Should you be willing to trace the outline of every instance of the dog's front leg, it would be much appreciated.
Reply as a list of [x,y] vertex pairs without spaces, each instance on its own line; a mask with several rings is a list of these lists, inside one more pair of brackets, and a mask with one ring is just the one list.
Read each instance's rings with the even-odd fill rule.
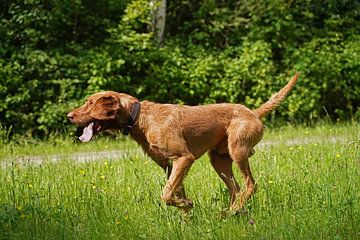
[[[180,199],[184,199],[186,198],[186,194],[185,189],[183,185],[183,183],[179,185],[176,189],[174,193],[174,197]],[[169,179],[171,174],[172,168],[172,164],[168,164],[164,169],[167,176],[167,179]]]
[[173,161],[173,164],[170,175],[166,184],[163,190],[162,198],[164,202],[168,205],[175,206],[181,208],[190,208],[194,205],[191,200],[185,198],[182,194],[178,194],[178,191],[181,191],[182,187],[182,183],[187,173],[195,159],[193,155],[186,155],[179,158]]

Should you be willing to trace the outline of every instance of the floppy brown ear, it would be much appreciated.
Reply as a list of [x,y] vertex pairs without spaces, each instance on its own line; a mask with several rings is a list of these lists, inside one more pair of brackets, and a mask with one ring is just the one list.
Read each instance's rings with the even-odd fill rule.
[[96,100],[90,114],[92,118],[100,120],[111,120],[115,119],[118,112],[120,108],[120,104],[119,99],[115,97],[110,95],[111,96],[104,96]]
[[131,109],[134,103],[139,101],[138,99],[129,95],[121,93],[119,93],[118,96],[120,103],[121,107],[121,111],[123,111],[123,114],[127,116],[126,117],[130,115]]

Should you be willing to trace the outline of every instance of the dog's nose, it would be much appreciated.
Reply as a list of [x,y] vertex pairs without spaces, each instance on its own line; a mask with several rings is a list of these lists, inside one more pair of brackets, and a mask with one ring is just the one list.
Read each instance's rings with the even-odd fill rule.
[[67,117],[70,121],[71,120],[74,118],[74,113],[73,112],[69,112],[67,115]]

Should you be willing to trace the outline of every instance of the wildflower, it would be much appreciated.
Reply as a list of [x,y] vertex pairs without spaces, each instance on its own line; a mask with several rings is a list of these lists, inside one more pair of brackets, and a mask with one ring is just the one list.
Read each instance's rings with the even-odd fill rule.
[[305,134],[309,134],[309,131],[305,131]]
[[271,180],[269,180],[268,183],[271,184],[274,182]]
[[33,186],[30,182],[28,185],[28,186],[30,189],[34,187]]
[[294,150],[294,148],[292,147],[289,148],[290,150]]
[[118,219],[116,219],[115,222],[116,225],[119,225],[120,224],[120,220]]
[[302,147],[300,146],[299,145],[298,150],[301,150]]
[[251,225],[254,225],[255,223],[253,219],[250,219],[248,223]]
[[106,149],[109,147],[106,145],[103,147]]
[[336,155],[337,158],[340,158],[340,154],[338,152]]
[[92,188],[95,189],[96,189],[96,185],[92,185]]
[[108,165],[108,161],[105,161],[104,164],[106,167]]
[[81,170],[79,171],[80,175],[86,176],[85,175],[85,171],[83,170]]
[[101,180],[105,180],[106,177],[103,175],[101,175],[100,178]]

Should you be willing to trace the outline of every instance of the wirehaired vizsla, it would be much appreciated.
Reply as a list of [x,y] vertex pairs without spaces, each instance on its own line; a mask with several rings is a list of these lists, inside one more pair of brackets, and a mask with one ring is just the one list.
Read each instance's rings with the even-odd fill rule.
[[[79,139],[84,142],[89,141],[97,133],[106,129],[119,129],[125,134],[129,134],[157,164],[167,172],[168,179],[162,193],[162,199],[168,205],[176,206],[185,209],[192,208],[192,201],[186,198],[183,181],[193,162],[208,151],[211,163],[218,175],[225,183],[230,193],[231,203],[230,210],[239,211],[244,205],[245,201],[251,197],[256,190],[256,184],[251,172],[248,159],[254,152],[253,148],[262,139],[264,128],[261,119],[279,105],[294,86],[298,78],[298,72],[282,89],[257,109],[252,110],[240,104],[232,104],[226,103],[195,106],[187,106],[168,104],[160,104],[148,101],[140,101],[136,98],[126,94],[109,91],[96,93],[88,98],[84,105],[68,113],[67,117],[74,124],[84,127],[83,132]],[[242,192],[234,177],[232,169],[233,161],[241,173],[247,188]]]

